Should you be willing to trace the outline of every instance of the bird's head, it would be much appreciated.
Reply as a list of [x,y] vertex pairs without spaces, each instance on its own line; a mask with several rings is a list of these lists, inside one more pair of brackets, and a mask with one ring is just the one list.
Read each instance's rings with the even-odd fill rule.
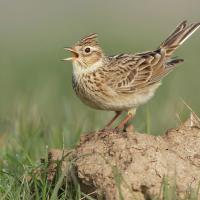
[[82,70],[89,68],[91,68],[97,65],[101,65],[101,63],[104,57],[103,51],[102,50],[98,43],[97,38],[97,34],[95,34],[93,33],[83,38],[72,47],[68,48],[64,48],[64,50],[69,51],[72,53],[72,57],[66,58],[61,60],[67,61],[70,60],[72,61],[74,66],[82,68]]

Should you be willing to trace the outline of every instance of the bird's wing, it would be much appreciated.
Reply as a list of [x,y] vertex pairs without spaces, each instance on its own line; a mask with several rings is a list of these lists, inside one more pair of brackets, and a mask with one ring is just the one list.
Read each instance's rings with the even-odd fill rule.
[[[160,49],[150,52],[146,52],[133,55],[127,54],[123,54],[111,57],[110,59],[110,63],[107,67],[107,84],[118,93],[131,93],[135,92],[139,89],[160,81],[163,77],[171,71],[178,62],[166,62],[165,53],[165,49]],[[175,59],[179,61],[181,59]]]

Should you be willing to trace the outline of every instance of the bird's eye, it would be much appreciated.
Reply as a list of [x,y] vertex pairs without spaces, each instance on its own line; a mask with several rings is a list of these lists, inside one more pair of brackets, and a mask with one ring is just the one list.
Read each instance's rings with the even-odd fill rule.
[[85,51],[86,53],[90,53],[91,49],[88,47],[84,49],[86,50]]

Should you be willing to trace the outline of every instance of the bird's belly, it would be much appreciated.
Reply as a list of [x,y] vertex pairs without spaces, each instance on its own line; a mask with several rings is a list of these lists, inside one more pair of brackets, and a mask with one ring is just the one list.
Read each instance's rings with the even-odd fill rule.
[[153,97],[156,90],[160,85],[162,83],[157,83],[155,84],[150,86],[144,89],[134,93],[123,95],[119,95],[119,97],[113,99],[113,100],[112,104],[110,108],[113,110],[128,110],[132,108],[136,108],[139,106],[144,104],[148,101]]
[[153,94],[154,93],[149,93],[145,95],[135,94],[127,96],[122,96],[113,98],[113,100],[108,102],[104,102],[103,109],[105,110],[120,111],[124,111],[128,110],[132,108],[136,108],[141,105],[146,103],[146,102],[152,98]]
[[90,96],[90,98],[85,97],[87,96],[78,95],[82,102],[91,107],[97,109],[101,110],[120,111],[124,111],[128,110],[132,108],[135,108],[145,103],[152,98],[153,94],[154,93],[149,93],[145,95],[141,94],[131,95],[127,97],[122,96],[116,97],[114,97],[110,99],[104,100],[106,99],[99,99],[101,98],[96,99],[96,97]]
[[102,110],[119,111],[123,111],[131,109],[131,108],[135,108],[145,103],[152,98],[156,90],[160,84],[160,83],[155,84],[136,93],[123,94],[119,94],[115,92],[106,90],[97,92],[98,91],[92,91],[91,87],[86,86],[88,85],[80,84],[78,84],[78,87],[74,87],[74,89],[77,95],[81,100],[82,102],[91,107],[97,109]]
[[77,96],[78,96],[83,103],[95,109],[102,110],[109,110],[108,108],[109,106],[106,101],[101,98],[103,97],[97,97],[96,95],[89,93],[84,93],[84,94],[80,92],[77,93],[76,91]]

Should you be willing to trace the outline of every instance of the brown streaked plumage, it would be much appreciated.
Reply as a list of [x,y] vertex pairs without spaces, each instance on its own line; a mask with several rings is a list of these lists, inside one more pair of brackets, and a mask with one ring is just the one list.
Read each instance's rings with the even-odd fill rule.
[[156,50],[134,54],[123,54],[112,56],[106,56],[100,46],[97,40],[97,34],[91,34],[83,38],[71,48],[65,48],[73,53],[73,57],[62,60],[72,60],[73,64],[73,87],[78,97],[86,104],[96,109],[114,111],[117,113],[112,120],[108,123],[106,127],[110,127],[113,123],[123,111],[127,111],[128,115],[124,119],[116,128],[123,128],[126,123],[132,118],[136,111],[137,107],[145,103],[150,100],[161,83],[162,78],[171,72],[175,68],[176,64],[183,62],[183,59],[171,58],[171,57],[175,50],[195,32],[199,28],[200,23],[193,23],[188,26],[186,21],[183,21]]

